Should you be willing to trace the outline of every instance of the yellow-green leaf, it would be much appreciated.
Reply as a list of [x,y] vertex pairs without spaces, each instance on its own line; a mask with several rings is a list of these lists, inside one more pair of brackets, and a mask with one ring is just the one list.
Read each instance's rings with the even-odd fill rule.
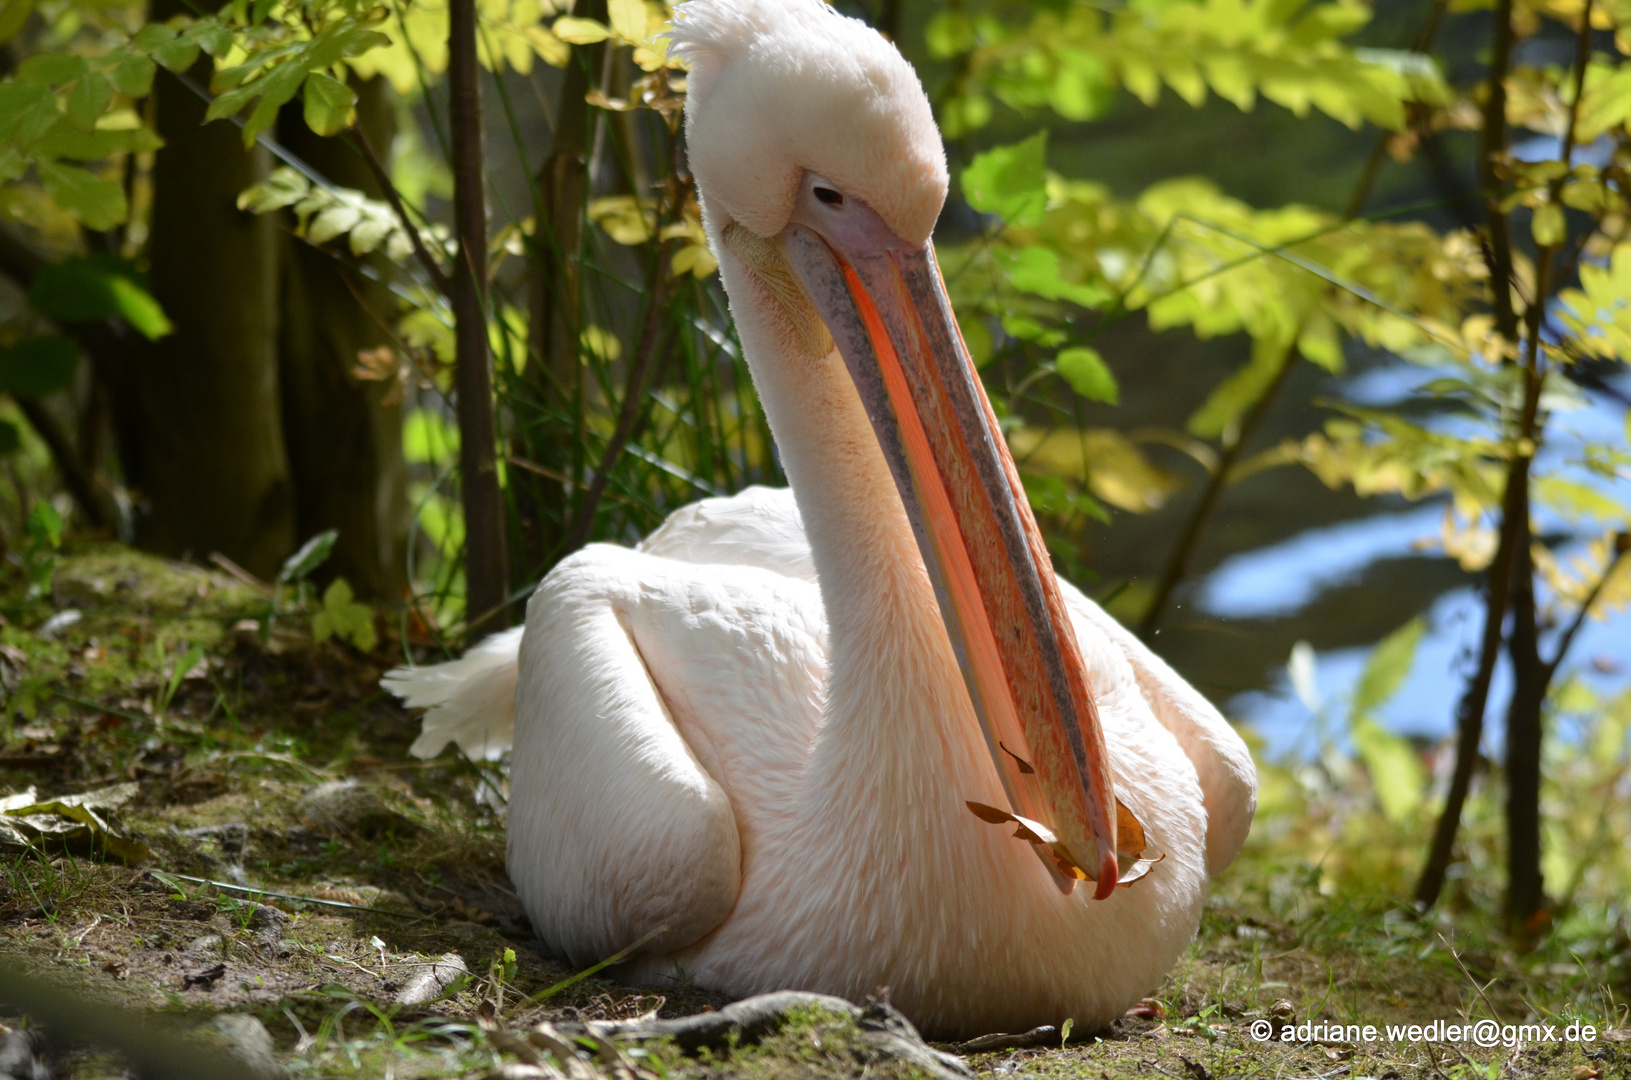
[[47,192],[58,205],[76,217],[88,228],[104,232],[125,220],[128,209],[123,187],[115,180],[101,178],[81,167],[42,161],[36,165]]
[[1252,360],[1217,386],[1188,422],[1188,430],[1199,438],[1215,438],[1232,428],[1242,413],[1261,398],[1285,364],[1291,361],[1288,343],[1270,338],[1255,339]]
[[1047,133],[1043,131],[1017,144],[993,148],[977,156],[964,171],[961,181],[965,197],[974,209],[998,215],[1008,224],[1023,225],[1035,224],[1040,221],[1047,202],[1044,167]]
[[122,58],[111,72],[110,77],[112,84],[120,93],[132,98],[145,96],[149,92],[156,68],[154,61],[149,56],[133,53]]
[[107,76],[95,71],[84,74],[67,97],[66,112],[70,121],[84,129],[91,129],[106,109],[112,97],[113,87]]
[[324,593],[321,608],[312,618],[313,637],[319,644],[331,636],[350,643],[363,652],[371,651],[377,642],[372,610],[366,605],[355,602],[351,588],[344,578],[336,578]]
[[611,35],[611,30],[603,24],[591,19],[569,16],[563,16],[553,24],[552,31],[556,37],[571,44],[586,45],[607,40]]
[[356,93],[343,82],[320,72],[314,72],[306,77],[303,92],[305,121],[314,132],[323,136],[335,135],[346,129],[352,121]]
[[88,69],[87,62],[80,56],[55,52],[44,52],[30,56],[16,68],[16,78],[22,82],[51,86],[58,86],[77,78]]
[[1576,123],[1576,137],[1579,142],[1590,142],[1605,131],[1623,124],[1631,117],[1631,68],[1622,68],[1587,91],[1581,98]]
[[647,11],[643,0],[608,0],[607,7],[609,19],[614,32],[627,43],[643,43],[647,36]]
[[1385,729],[1372,718],[1361,716],[1354,720],[1350,732],[1356,749],[1370,775],[1374,792],[1385,817],[1393,823],[1409,819],[1422,804],[1427,776],[1419,758],[1408,740]]
[[1566,229],[1562,205],[1548,201],[1535,208],[1532,218],[1531,227],[1535,242],[1538,246],[1549,247],[1559,245],[1566,237]]
[[19,32],[26,23],[35,6],[35,0],[0,0],[0,43],[4,43]]
[[1119,403],[1119,387],[1114,376],[1096,350],[1086,347],[1073,347],[1061,351],[1056,358],[1056,367],[1075,392],[1085,398],[1114,405]]
[[1423,620],[1419,616],[1392,633],[1377,646],[1365,668],[1354,693],[1353,708],[1356,715],[1368,714],[1386,702],[1396,693],[1408,674],[1413,663],[1415,650],[1425,628]]

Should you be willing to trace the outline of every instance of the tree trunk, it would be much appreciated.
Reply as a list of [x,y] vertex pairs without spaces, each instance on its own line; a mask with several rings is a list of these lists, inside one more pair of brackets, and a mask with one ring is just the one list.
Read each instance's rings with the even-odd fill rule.
[[[538,421],[518,428],[514,440],[516,453],[565,476],[581,476],[583,463],[573,460],[581,445],[582,368],[579,341],[579,262],[587,181],[587,150],[591,113],[584,98],[589,88],[589,72],[598,71],[605,45],[575,46],[564,74],[551,151],[534,179],[536,228],[531,252],[529,355],[525,374],[531,413]],[[524,555],[517,563],[518,586],[537,578],[563,553],[570,514],[566,484],[554,478],[513,472]],[[604,20],[604,0],[590,0],[584,17]]]
[[[1499,651],[1520,541],[1527,545],[1529,460],[1517,457],[1508,469],[1498,547],[1486,578],[1485,617],[1478,664],[1457,706],[1457,756],[1445,808],[1441,814],[1416,893],[1417,904],[1424,909],[1436,903],[1448,870],[1481,739],[1488,692]],[[1515,347],[1520,340],[1518,317],[1511,300],[1513,265],[1509,225],[1498,195],[1503,183],[1496,168],[1507,147],[1506,80],[1516,39],[1512,24],[1513,0],[1496,0],[1492,28],[1492,45],[1488,73],[1489,88],[1483,104],[1477,172],[1486,197],[1484,258],[1490,273],[1491,303],[1498,333]],[[1523,436],[1531,436],[1534,417],[1533,402],[1526,402]]]
[[1514,546],[1519,542],[1517,508],[1526,502],[1529,470],[1527,458],[1516,458],[1508,469],[1498,545],[1485,579],[1484,616],[1478,663],[1458,703],[1456,756],[1444,808],[1437,823],[1427,859],[1415,891],[1415,901],[1422,910],[1433,907],[1440,896],[1454,852],[1454,844],[1479,753],[1489,693],[1504,634],[1514,574]]
[[455,316],[457,409],[461,439],[460,464],[466,535],[466,617],[468,629],[481,634],[508,626],[507,598],[509,589],[504,505],[496,468],[496,433],[486,321],[487,233],[481,96],[477,61],[475,0],[451,0],[448,73],[454,183],[454,221],[459,250],[452,274],[451,304]]
[[1527,526],[1529,506],[1525,488],[1514,560],[1512,599],[1513,622],[1508,651],[1513,664],[1514,686],[1508,709],[1506,743],[1508,862],[1508,917],[1514,931],[1522,938],[1534,929],[1531,920],[1542,911],[1545,901],[1541,868],[1540,803],[1541,759],[1543,740],[1542,709],[1549,682],[1549,671],[1540,656],[1530,532]]
[[[388,288],[300,239],[287,235],[283,242],[280,334],[279,338],[283,428],[294,485],[297,533],[301,540],[333,527],[339,535],[325,572],[345,578],[359,595],[382,600],[398,600],[406,583],[406,546],[409,521],[406,468],[402,455],[400,389],[392,382],[362,381],[353,376],[360,351],[391,344],[385,328],[394,321],[398,306]],[[285,109],[279,125],[279,141],[332,183],[381,199],[382,193],[365,161],[348,140],[315,136],[306,125],[298,106]],[[386,81],[378,77],[354,86],[358,94],[357,123],[374,147],[389,148],[395,133],[394,98]]]
[[[124,466],[139,501],[135,532],[139,546],[170,555],[202,558],[219,551],[257,575],[272,576],[295,543],[294,500],[280,419],[277,371],[277,235],[275,219],[238,212],[236,195],[269,174],[269,157],[262,148],[244,151],[238,129],[228,123],[203,124],[205,103],[175,78],[161,71],[154,87],[157,130],[167,143],[155,156],[149,252],[151,289],[175,326],[174,335],[141,346],[130,369],[135,429]],[[156,21],[188,9],[176,0],[158,0],[151,15]],[[207,84],[211,62],[205,59],[192,72],[193,80]]]

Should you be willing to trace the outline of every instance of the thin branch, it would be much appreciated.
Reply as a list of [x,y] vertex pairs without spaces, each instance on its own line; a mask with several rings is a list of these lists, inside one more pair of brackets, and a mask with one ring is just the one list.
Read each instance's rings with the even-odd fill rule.
[[[1566,168],[1572,167],[1572,157],[1577,141],[1577,118],[1590,58],[1591,36],[1591,21],[1593,0],[1585,0],[1580,29],[1578,33],[1575,66],[1574,92],[1569,105],[1569,117],[1562,149],[1562,161]],[[1561,185],[1563,178],[1557,178],[1553,183]]]
[[1496,194],[1503,186],[1495,166],[1507,150],[1507,97],[1505,83],[1510,67],[1515,36],[1512,24],[1513,0],[1497,0],[1493,21],[1494,27],[1488,91],[1484,104],[1480,137],[1478,174],[1486,199],[1486,226],[1489,242],[1486,252],[1491,282],[1491,293],[1497,330],[1510,342],[1517,343],[1518,321],[1511,302],[1513,263],[1509,226]]
[[1616,535],[1614,555],[1578,610],[1569,626],[1560,637],[1553,656],[1544,666],[1548,683],[1566,655],[1587,618],[1591,609],[1631,549],[1631,534],[1621,533]]
[[431,255],[423,241],[421,233],[409,214],[398,190],[362,130],[353,124],[347,131],[396,215],[401,226],[410,239],[416,258],[439,291],[445,296],[451,292],[451,279]]
[[[1346,220],[1358,217],[1371,192],[1385,162],[1387,149],[1394,133],[1384,129],[1380,134],[1367,161],[1344,214]],[[1434,0],[1432,10],[1409,48],[1412,53],[1425,55],[1431,50],[1448,7],[1448,0]]]
[[1230,483],[1232,467],[1267,413],[1298,359],[1298,351],[1294,347],[1288,351],[1273,379],[1243,419],[1235,439],[1223,448],[1203,490],[1200,500],[1186,524],[1163,572],[1154,595],[1138,627],[1139,636],[1147,640],[1155,633],[1172,592],[1186,575],[1189,561],[1215,505],[1224,489]]
[[668,289],[669,242],[662,242],[658,248],[651,293],[635,360],[629,371],[625,393],[615,430],[603,453],[599,466],[587,489],[584,501],[573,521],[563,555],[575,552],[587,542],[600,502],[615,466],[633,432],[639,408],[644,381],[663,334],[662,315]]

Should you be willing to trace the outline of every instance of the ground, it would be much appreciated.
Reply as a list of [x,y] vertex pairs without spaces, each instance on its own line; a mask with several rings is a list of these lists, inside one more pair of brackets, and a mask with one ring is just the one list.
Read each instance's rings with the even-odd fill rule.
[[[46,975],[95,1001],[163,1010],[199,1023],[226,1011],[258,1018],[290,1074],[425,1076],[591,1076],[912,1076],[917,1066],[877,1054],[851,1016],[806,1009],[768,1039],[687,1057],[670,1041],[576,1042],[567,1063],[518,1038],[542,1021],[559,1025],[695,1013],[728,1002],[699,988],[625,989],[600,971],[580,978],[535,942],[503,872],[503,825],[480,794],[495,778],[451,754],[423,763],[406,754],[418,723],[378,690],[378,676],[411,649],[428,658],[436,647],[420,623],[386,626],[369,653],[336,638],[313,641],[308,602],[292,587],[278,596],[225,570],[162,561],[107,544],[32,553],[9,571],[0,600],[0,665],[9,729],[0,745],[0,797],[35,789],[34,802],[134,783],[122,806],[100,809],[78,837],[0,845],[0,969]],[[1321,870],[1252,848],[1216,885],[1198,940],[1151,1001],[1106,1032],[1074,1030],[963,1057],[977,1074],[1106,1077],[1516,1077],[1631,1078],[1625,943],[1582,949],[1556,942],[1517,952],[1475,912],[1419,918],[1393,898],[1323,888]],[[1297,1030],[1302,1025],[1460,1024],[1483,1019],[1554,1026],[1510,1035],[1502,1044],[1368,1040],[1362,1030]],[[54,1046],[53,1066],[66,1076],[103,1076],[119,1065],[103,1053]],[[1566,1038],[1571,1022],[1596,1026],[1596,1039]],[[1263,1042],[1252,1037],[1254,1021],[1290,1038]]]

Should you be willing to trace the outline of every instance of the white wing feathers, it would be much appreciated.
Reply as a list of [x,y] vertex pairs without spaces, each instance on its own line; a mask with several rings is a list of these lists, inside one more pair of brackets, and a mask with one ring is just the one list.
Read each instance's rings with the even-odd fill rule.
[[815,583],[816,577],[813,560],[797,505],[790,490],[752,486],[733,497],[709,499],[685,506],[671,514],[660,528],[649,535],[636,549],[646,554],[696,564],[756,566],[788,577]]
[[[410,708],[426,708],[421,734],[409,749],[413,756],[431,759],[454,741],[469,758],[497,761],[513,744],[518,658],[524,626],[487,637],[458,660],[424,667],[393,669],[382,678],[382,686]],[[814,583],[816,574],[798,510],[790,490],[753,486],[732,497],[706,499],[677,510],[637,547],[640,552],[686,563],[755,566]]]
[[450,742],[455,742],[468,757],[478,760],[496,760],[509,750],[513,740],[519,651],[524,627],[518,627],[487,637],[457,660],[432,666],[395,668],[383,677],[381,685],[411,708],[427,708],[421,733],[409,750],[420,759],[434,757]]

